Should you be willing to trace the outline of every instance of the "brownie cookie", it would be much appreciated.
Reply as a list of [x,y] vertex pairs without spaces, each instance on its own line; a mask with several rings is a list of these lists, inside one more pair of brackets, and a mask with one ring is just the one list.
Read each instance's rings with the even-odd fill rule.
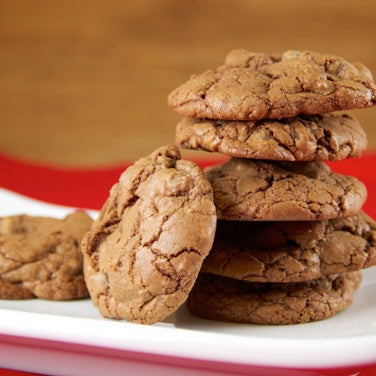
[[361,272],[352,272],[347,274],[327,276],[313,281],[293,284],[259,283],[253,283],[201,273],[188,299],[188,308],[193,314],[205,318],[223,321],[272,325],[283,325],[303,323],[325,319],[336,314],[347,307],[352,303],[355,290],[359,287],[361,280]]
[[343,114],[324,114],[326,115],[306,116],[276,120],[247,121],[248,122],[185,118],[176,127],[176,141],[178,145],[188,149],[200,149],[212,152],[217,152],[234,157],[287,161],[332,160],[338,160],[360,156],[367,145],[366,135],[359,123],[354,117]]
[[376,222],[362,212],[356,216],[323,221],[297,222],[240,222],[218,221],[215,239],[211,252],[205,260],[201,270],[208,273],[253,282],[301,282],[316,279],[324,275],[344,273],[370,267],[376,265]]
[[200,168],[192,162],[181,160],[179,150],[174,146],[166,146],[158,149],[148,156],[139,160],[122,174],[118,183],[112,187],[110,195],[101,211],[100,215],[83,241],[85,279],[93,301],[103,316],[128,320],[144,324],[151,324],[162,320],[177,309],[186,299],[195,281],[204,259],[211,248],[215,234],[216,216],[211,187]]
[[286,220],[290,221],[307,220],[320,220],[352,216],[359,212],[366,198],[366,189],[363,183],[352,177],[334,173],[322,162],[270,162],[245,159],[231,158],[228,162],[206,169],[206,176],[212,185],[214,193],[214,201],[217,208],[218,219],[235,220],[264,220],[273,221]]
[[88,292],[84,281],[82,263],[83,259],[80,244],[84,235],[90,228],[93,220],[85,213],[80,211],[69,215],[64,220],[42,217],[34,217],[23,215],[4,218],[0,218],[0,299],[14,299],[37,298],[53,300],[64,300],[88,297]]
[[255,53],[244,50],[234,50],[227,55],[225,64],[214,70],[209,70],[197,76],[193,76],[185,83],[170,93],[167,103],[179,114],[189,117],[230,120],[244,120],[277,119],[296,116],[300,114],[311,115],[335,111],[373,106],[376,102],[376,86],[369,70],[363,65],[359,63],[351,64],[341,57],[306,51],[287,51],[279,56],[271,56],[261,53]]

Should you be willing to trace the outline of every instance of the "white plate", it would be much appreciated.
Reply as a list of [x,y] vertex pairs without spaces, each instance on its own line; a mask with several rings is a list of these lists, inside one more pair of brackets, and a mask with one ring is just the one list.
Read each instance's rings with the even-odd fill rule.
[[[308,324],[289,326],[261,326],[223,323],[195,318],[188,313],[184,306],[165,322],[150,326],[145,326],[101,318],[89,300],[66,302],[54,302],[39,300],[10,301],[0,300],[0,367],[21,369],[36,372],[64,375],[70,374],[87,375],[111,370],[110,375],[153,371],[154,375],[176,374],[177,369],[180,375],[215,374],[231,370],[220,362],[237,364],[237,370],[246,370],[248,366],[288,367],[293,368],[320,368],[343,367],[376,362],[376,269],[364,271],[364,282],[355,297],[355,303],[345,311],[327,320]],[[61,217],[67,214],[71,209],[43,203],[0,189],[0,216],[21,213]],[[215,362],[213,367],[206,361]],[[159,362],[156,356],[161,356]]]

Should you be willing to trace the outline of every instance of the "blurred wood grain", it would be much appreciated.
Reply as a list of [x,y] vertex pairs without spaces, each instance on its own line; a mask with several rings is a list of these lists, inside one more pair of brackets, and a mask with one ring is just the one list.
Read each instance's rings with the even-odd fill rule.
[[[0,0],[0,150],[24,158],[55,164],[75,166],[104,165],[134,159],[161,145],[173,142],[175,126],[179,118],[166,105],[166,95],[190,75],[221,64],[227,51],[237,47],[269,53],[289,49],[307,49],[341,55],[351,61],[357,60],[366,64],[376,75],[376,1],[323,1],[279,0],[259,1],[235,0],[211,0],[175,1],[171,0],[107,1],[72,0],[58,1],[36,0]],[[354,112],[368,133],[370,148],[376,148],[376,108]]]

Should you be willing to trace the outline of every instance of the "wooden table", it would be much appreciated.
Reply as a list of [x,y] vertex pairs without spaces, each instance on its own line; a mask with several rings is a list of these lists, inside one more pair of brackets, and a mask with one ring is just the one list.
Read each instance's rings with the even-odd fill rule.
[[[81,166],[106,165],[125,161],[144,155],[158,146],[173,142],[175,125],[179,118],[166,105],[166,95],[190,75],[218,65],[222,62],[227,51],[240,47],[256,51],[272,52],[288,49],[309,49],[341,55],[351,61],[360,60],[376,72],[376,1],[317,0],[312,2],[296,0],[287,1],[207,0],[184,1],[162,0],[115,1],[81,0],[50,1],[44,0],[0,0],[0,150],[23,158],[60,165]],[[369,136],[369,146],[376,149],[376,127],[372,126],[376,118],[376,108],[354,112],[360,119]]]

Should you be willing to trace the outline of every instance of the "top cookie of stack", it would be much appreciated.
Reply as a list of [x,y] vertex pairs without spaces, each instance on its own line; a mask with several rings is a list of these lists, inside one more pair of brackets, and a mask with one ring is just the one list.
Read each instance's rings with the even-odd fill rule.
[[177,143],[183,147],[218,152],[235,157],[286,161],[337,160],[359,156],[367,145],[366,135],[356,119],[352,116],[341,114],[321,114],[333,111],[368,107],[376,104],[376,88],[369,70],[359,62],[351,64],[341,57],[310,52],[287,51],[281,55],[268,55],[240,50],[234,50],[227,55],[225,64],[214,70],[209,70],[197,76],[193,76],[169,95],[168,103],[175,111],[187,117],[177,125]]

